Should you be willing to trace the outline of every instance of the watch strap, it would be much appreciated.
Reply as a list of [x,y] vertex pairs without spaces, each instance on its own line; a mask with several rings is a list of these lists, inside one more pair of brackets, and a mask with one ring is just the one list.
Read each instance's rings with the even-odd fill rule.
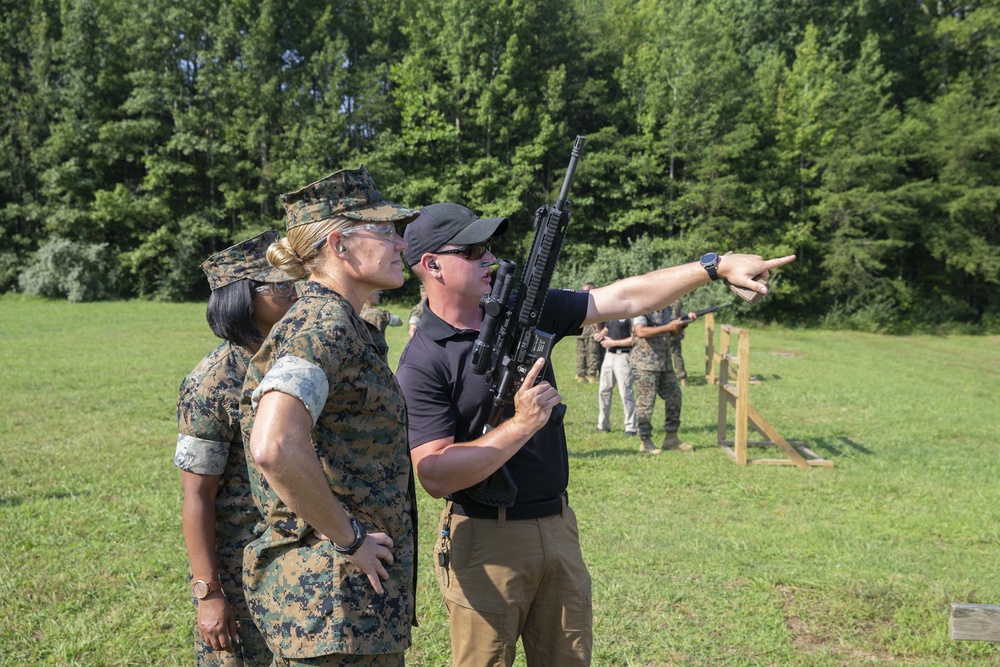
[[705,269],[712,281],[717,281],[720,277],[718,271],[719,254],[713,252],[704,254],[700,261],[701,266]]

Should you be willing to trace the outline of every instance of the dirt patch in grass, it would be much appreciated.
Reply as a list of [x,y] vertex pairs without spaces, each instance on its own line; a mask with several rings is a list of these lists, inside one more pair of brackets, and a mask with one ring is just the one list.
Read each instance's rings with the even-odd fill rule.
[[788,358],[797,359],[801,359],[805,356],[802,352],[786,350],[774,350],[776,351],[765,352],[766,355]]
[[821,608],[824,601],[829,602],[829,596],[816,594],[805,589],[788,586],[778,586],[778,594],[782,602],[785,622],[795,649],[807,655],[829,655],[852,662],[886,664],[905,664],[907,659],[879,646],[876,638],[878,626],[892,622],[888,616],[881,618],[871,618],[872,608],[856,609],[861,615],[846,613],[844,608]]

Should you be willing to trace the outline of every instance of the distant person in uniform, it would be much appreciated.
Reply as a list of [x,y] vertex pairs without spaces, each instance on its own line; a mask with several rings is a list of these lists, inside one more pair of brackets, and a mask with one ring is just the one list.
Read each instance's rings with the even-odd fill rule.
[[388,347],[380,330],[356,315],[372,292],[402,286],[403,270],[400,253],[407,245],[398,232],[417,213],[382,198],[366,168],[343,170],[281,198],[286,211],[287,237],[269,248],[267,260],[293,277],[306,279],[299,300],[275,326],[248,369],[241,405],[244,435],[249,447],[248,465],[254,499],[267,524],[262,535],[247,546],[244,557],[244,586],[253,617],[276,655],[275,665],[403,665],[414,619],[414,554],[415,504],[407,438],[407,412],[403,396],[386,359]]
[[180,386],[177,409],[178,435],[174,463],[180,470],[183,491],[182,526],[189,562],[192,594],[197,610],[195,644],[197,665],[204,667],[266,667],[272,663],[272,654],[252,620],[244,596],[242,581],[243,549],[264,530],[262,520],[252,500],[240,423],[239,400],[248,364],[273,325],[297,299],[294,282],[286,275],[266,262],[266,249],[280,237],[270,230],[213,255],[201,265],[211,288],[206,315],[211,330],[224,342],[198,363]]
[[422,317],[427,294],[426,289],[421,283],[420,290],[420,301],[411,309],[408,320],[408,336],[412,337],[416,329],[419,325]]
[[[686,372],[684,360],[682,354],[682,346],[681,342],[685,336],[685,331],[689,323],[685,323],[676,334],[671,334],[670,349],[673,366],[676,377],[681,387],[686,386]],[[678,300],[669,307],[671,311],[671,315],[673,319],[680,319],[684,317],[682,301]]]
[[[692,451],[692,446],[679,438],[682,396],[672,364],[670,349],[671,336],[685,326],[680,319],[673,318],[672,309],[668,307],[632,318],[633,338],[633,348],[630,356],[636,405],[636,418],[640,444],[639,449],[641,453],[658,454],[663,450],[677,449],[681,451]],[[663,400],[665,415],[665,435],[661,449],[652,442],[652,415],[657,395]],[[693,321],[697,316],[692,312],[687,315]]]
[[380,301],[380,292],[374,292],[366,301],[361,310],[360,317],[378,328],[383,334],[388,326],[401,326],[402,322],[400,318],[386,309],[379,307]]
[[610,413],[613,387],[617,383],[624,410],[624,432],[626,436],[636,436],[635,415],[635,404],[633,392],[633,378],[630,361],[630,353],[633,343],[630,319],[616,319],[605,323],[594,337],[606,352],[601,367],[598,397],[599,406],[597,431],[606,432],[610,431]]
[[[582,331],[576,338],[576,381],[596,383],[600,372],[603,355],[603,349],[595,337],[598,331],[597,324],[589,324],[583,327]],[[593,282],[585,282],[580,291],[589,291],[595,287]]]

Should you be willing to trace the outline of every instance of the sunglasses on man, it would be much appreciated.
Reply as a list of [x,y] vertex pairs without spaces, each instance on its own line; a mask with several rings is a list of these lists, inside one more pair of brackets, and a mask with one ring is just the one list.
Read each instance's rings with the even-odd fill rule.
[[436,251],[434,254],[455,254],[462,255],[466,260],[473,261],[481,259],[486,253],[490,252],[490,242],[485,243],[478,243],[456,248],[441,250]]

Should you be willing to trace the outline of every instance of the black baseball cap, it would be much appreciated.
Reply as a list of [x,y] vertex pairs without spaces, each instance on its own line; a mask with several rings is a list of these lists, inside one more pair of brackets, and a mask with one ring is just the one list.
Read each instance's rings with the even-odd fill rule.
[[402,253],[403,258],[409,267],[417,264],[425,253],[437,251],[445,245],[469,245],[483,242],[505,233],[509,225],[508,218],[482,218],[466,207],[455,203],[438,203],[421,208],[416,218],[405,227],[404,237],[409,246]]

